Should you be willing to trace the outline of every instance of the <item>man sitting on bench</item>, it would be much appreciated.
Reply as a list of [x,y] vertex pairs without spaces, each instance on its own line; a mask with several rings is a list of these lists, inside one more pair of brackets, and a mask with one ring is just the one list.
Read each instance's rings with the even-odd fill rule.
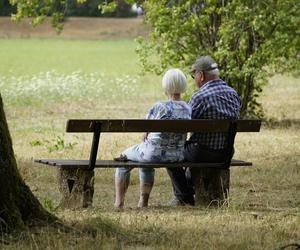
[[[219,78],[219,71],[217,63],[210,56],[202,56],[196,60],[191,69],[191,75],[199,89],[198,91],[194,93],[189,102],[192,109],[192,119],[238,119],[241,105],[240,99],[236,91],[227,85],[223,80]],[[226,136],[222,133],[193,133],[190,138],[186,143],[184,153],[185,160],[192,162],[221,162],[225,161],[228,152],[226,149]],[[182,168],[169,168],[168,173],[172,181],[172,184],[175,197],[170,203],[170,205],[182,205],[187,204],[192,205],[194,204],[193,189],[189,183],[189,181],[186,177],[186,171]],[[191,169],[189,173],[192,181],[197,169]]]

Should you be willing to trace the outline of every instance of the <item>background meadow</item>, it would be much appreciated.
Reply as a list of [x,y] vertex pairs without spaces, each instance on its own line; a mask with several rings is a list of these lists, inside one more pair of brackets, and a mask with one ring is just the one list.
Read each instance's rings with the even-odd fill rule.
[[[46,208],[73,226],[84,225],[93,229],[93,234],[65,234],[49,228],[43,228],[14,239],[13,243],[2,247],[6,249],[103,249],[163,249],[167,248],[190,249],[276,249],[290,243],[300,243],[300,79],[289,76],[277,75],[270,79],[261,98],[266,114],[267,121],[259,134],[239,134],[236,139],[236,157],[254,162],[253,168],[232,168],[231,175],[230,206],[217,209],[207,208],[178,207],[174,208],[165,205],[172,196],[170,180],[164,169],[157,170],[155,184],[150,200],[150,208],[143,210],[137,209],[139,183],[137,170],[133,171],[130,185],[126,198],[126,208],[121,212],[113,209],[114,191],[114,171],[110,169],[96,169],[95,191],[93,208],[74,211],[59,209],[59,195],[54,168],[33,164],[33,158],[72,158],[83,159],[88,157],[92,139],[91,135],[65,133],[66,120],[72,118],[142,118],[154,102],[165,99],[161,89],[161,78],[153,75],[141,75],[137,57],[134,51],[136,45],[133,40],[108,40],[104,41],[48,39],[0,39],[0,90],[3,100],[20,172],[28,185]],[[141,134],[103,134],[100,140],[99,159],[110,159],[132,144],[139,142]]]

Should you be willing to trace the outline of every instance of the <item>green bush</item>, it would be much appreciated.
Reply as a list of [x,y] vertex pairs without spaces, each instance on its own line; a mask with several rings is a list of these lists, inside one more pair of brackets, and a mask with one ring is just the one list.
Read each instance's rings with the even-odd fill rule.
[[[55,12],[60,12],[64,14],[64,16],[73,16],[96,17],[132,17],[137,15],[136,13],[132,12],[130,3],[129,5],[123,0],[119,0],[116,8],[113,12],[107,13],[103,13],[99,7],[103,2],[113,2],[111,1],[95,0],[79,1],[75,0],[59,1],[61,0],[49,1],[44,0],[42,1],[36,1],[36,3],[30,5],[32,10],[36,11],[36,13],[40,12],[44,15],[52,16]],[[5,0],[0,0],[0,16],[10,16],[11,14],[16,12],[16,6],[11,5],[13,1]],[[17,1],[22,10],[25,10],[29,3],[25,1]]]
[[197,57],[208,54],[217,60],[221,70],[221,76],[226,82],[237,90],[242,100],[242,117],[259,116],[263,115],[261,106],[257,99],[262,90],[262,86],[266,83],[268,77],[277,72],[292,72],[299,69],[300,49],[300,1],[296,0],[279,1],[275,0],[257,1],[233,0],[208,0],[204,1],[192,0],[169,1],[165,0],[148,0],[144,5],[146,15],[144,20],[153,28],[149,39],[139,39],[139,46],[137,50],[144,69],[159,74],[169,67],[179,67],[187,70]]

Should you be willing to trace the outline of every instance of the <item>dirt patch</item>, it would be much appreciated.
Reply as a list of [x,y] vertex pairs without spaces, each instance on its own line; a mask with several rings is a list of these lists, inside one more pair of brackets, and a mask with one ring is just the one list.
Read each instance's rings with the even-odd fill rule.
[[98,39],[102,40],[119,39],[130,39],[139,36],[147,36],[149,29],[143,22],[143,18],[86,18],[72,17],[67,19],[65,23],[64,29],[61,34],[57,34],[55,30],[51,25],[49,18],[42,24],[36,27],[32,27],[30,23],[30,19],[25,19],[19,23],[14,22],[8,17],[0,17],[0,38],[55,38],[78,39]]

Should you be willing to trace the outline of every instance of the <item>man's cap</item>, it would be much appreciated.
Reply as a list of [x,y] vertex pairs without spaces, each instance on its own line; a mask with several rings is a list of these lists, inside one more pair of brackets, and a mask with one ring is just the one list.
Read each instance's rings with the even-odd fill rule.
[[209,56],[200,56],[192,66],[190,72],[190,73],[194,73],[196,71],[203,71],[205,72],[213,70],[218,68],[218,66],[216,62]]

